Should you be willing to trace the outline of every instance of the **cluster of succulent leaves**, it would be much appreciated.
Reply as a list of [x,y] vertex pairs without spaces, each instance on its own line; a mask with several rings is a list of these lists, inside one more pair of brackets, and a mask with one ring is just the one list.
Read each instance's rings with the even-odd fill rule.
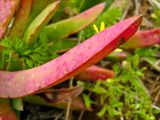
[[[86,106],[90,107],[93,103],[96,106],[101,106],[99,113],[98,111],[98,116],[102,118],[113,119],[120,118],[122,117],[128,120],[132,119],[137,120],[141,119],[146,120],[153,120],[155,119],[154,114],[159,113],[160,111],[154,109],[152,105],[152,102],[147,90],[143,84],[141,80],[143,76],[143,71],[147,68],[139,68],[140,59],[140,55],[136,54],[136,55],[130,57],[126,60],[122,62],[122,65],[114,65],[114,69],[116,73],[116,77],[112,79],[109,79],[105,81],[96,81],[94,84],[90,82],[86,82],[78,81],[78,84],[83,86],[85,90],[83,97],[85,102]],[[88,95],[87,92],[94,93],[94,96],[96,93],[96,98],[92,96],[93,94]]]
[[[48,41],[46,34],[42,32],[39,37],[40,38],[31,44],[27,44],[22,38],[7,38],[3,39],[0,43],[1,46],[4,47],[3,52],[3,58],[6,63],[7,60],[7,64],[9,64],[11,53],[19,59],[21,59],[22,65],[22,66],[17,65],[17,67],[14,67],[8,70],[12,71],[22,69],[26,69],[35,67],[45,63],[50,60],[57,57],[58,56],[57,51],[62,49],[66,50],[76,45],[76,41],[70,40],[60,40]],[[77,14],[97,4],[98,3],[105,1],[103,0],[97,0],[91,3],[87,0],[83,0],[81,3],[80,8],[79,5],[80,1],[70,0],[68,2],[62,1],[60,9],[58,9],[56,13],[52,22],[56,22],[57,20],[66,19],[61,17],[64,16],[72,16]],[[100,17],[94,23],[94,24],[99,25],[101,21],[104,21],[106,26],[110,26],[115,23],[120,19],[122,14],[122,10],[120,8],[116,8],[108,9],[111,4],[114,1],[112,0],[106,2],[106,9]],[[92,24],[85,29],[83,30],[79,33],[79,37],[80,41],[82,41],[90,37],[95,34],[96,34],[95,30],[93,28]],[[41,5],[40,9],[33,9],[33,16],[31,12],[31,14],[28,21],[28,25],[35,18],[36,12],[38,15],[38,13],[45,5]],[[64,8],[67,9],[68,7],[69,11],[66,14],[68,15],[63,15],[65,14],[63,10]],[[46,1],[46,3],[44,4],[47,4],[51,1]],[[3,64],[5,63],[1,63],[1,65]],[[67,7],[67,8],[64,7],[68,6]],[[15,62],[14,65],[16,64]]]
[[[154,49],[140,49],[136,51],[136,55],[129,58],[123,62],[122,66],[118,65],[114,65],[114,69],[116,73],[116,77],[105,81],[98,81],[94,83],[88,82],[78,82],[78,84],[83,86],[85,90],[83,96],[86,106],[89,107],[93,104],[99,107],[100,104],[100,110],[97,116],[104,118],[106,117],[111,120],[118,117],[124,117],[128,120],[133,118],[136,120],[140,119],[149,120],[154,120],[154,111],[152,106],[152,102],[146,90],[141,81],[141,79],[143,76],[143,72],[144,68],[140,69],[138,66],[140,57],[145,56],[154,56],[153,54],[157,52],[159,48]],[[6,38],[1,41],[0,45],[4,47],[3,52],[3,59],[9,63],[12,54],[18,57],[18,59],[22,61],[23,67],[22,69],[26,69],[35,67],[40,65],[58,56],[57,51],[63,49],[65,50],[74,46],[76,43],[75,41],[69,40],[69,42],[64,40],[57,40],[57,42],[49,42],[44,32],[43,34],[40,34],[39,39],[31,44],[26,44],[25,41],[19,38]],[[106,6],[106,10],[103,13],[98,19],[98,20],[94,22],[98,27],[103,20],[107,27],[115,23],[121,19],[122,14],[122,10],[120,8],[116,8],[108,9]],[[71,15],[79,13],[96,4],[105,0],[97,0],[91,2],[87,0],[70,0],[69,8],[73,10],[69,11]],[[79,39],[82,41],[88,38],[97,32],[93,28],[93,24],[88,27],[79,33]],[[55,18],[51,21],[58,21],[61,17],[61,9],[56,12]],[[91,96],[86,93],[89,92],[96,94],[96,100]],[[159,15],[159,12],[155,12],[156,15]],[[109,0],[108,4],[113,2]],[[79,8],[79,3],[81,4]],[[14,66],[14,71],[16,69]],[[15,62],[14,65],[15,66]]]

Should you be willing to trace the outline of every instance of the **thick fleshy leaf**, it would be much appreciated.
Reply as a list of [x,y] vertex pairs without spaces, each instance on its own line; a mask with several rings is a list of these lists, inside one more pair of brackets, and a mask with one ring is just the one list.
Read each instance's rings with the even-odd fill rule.
[[15,99],[11,99],[13,108],[16,110],[21,111],[23,111],[24,108],[22,107],[24,107],[23,104],[22,98],[13,98]]
[[38,15],[44,8],[56,0],[32,0],[33,2],[32,3],[32,7],[29,17],[27,25],[29,25]]
[[10,101],[9,99],[0,99],[0,120],[18,120],[18,119],[14,111],[11,106]]
[[52,17],[56,11],[58,7],[60,2],[59,1],[55,1],[57,2],[54,2],[48,5],[38,16],[34,19],[26,30],[24,34],[24,37],[23,37],[26,42],[29,43],[34,41],[32,40],[35,40],[38,36],[38,34],[44,26],[45,25],[47,24]]
[[105,79],[114,77],[114,72],[111,70],[103,68],[93,65],[94,66],[92,66],[81,72],[77,75],[76,74],[76,79],[81,80],[89,80],[93,81],[98,80],[107,80]]
[[27,22],[30,12],[32,5],[32,0],[21,0],[20,8],[19,9],[15,17],[15,18],[10,34],[11,37],[20,37],[18,38],[22,37],[23,34],[26,27]]
[[78,15],[62,21],[55,23],[49,25],[44,28],[44,31],[47,35],[49,40],[53,40],[62,39],[66,37],[79,31],[84,28],[95,20],[100,14],[103,10],[105,6],[105,5],[106,4],[102,3],[98,5],[97,5],[94,7],[89,9],[82,13]]
[[0,39],[3,37],[9,23],[14,13],[19,2],[19,0],[0,0]]
[[129,2],[128,0],[118,0],[115,2],[112,1],[114,0],[107,0],[106,2],[106,6],[104,11],[97,19],[94,23],[83,30],[79,33],[79,37],[81,41],[83,41],[88,38],[95,34],[96,32],[95,28],[94,30],[93,27],[95,24],[98,28],[101,26],[101,22],[102,23],[106,24],[103,26],[106,27],[104,26],[108,27],[116,23],[121,19],[122,19],[122,16],[124,12],[125,9],[126,11],[126,8]]
[[106,59],[110,61],[118,61],[126,59],[129,55],[129,53],[123,51],[121,52],[113,52],[109,55],[108,55]]
[[31,69],[14,72],[0,71],[0,97],[9,98],[11,98],[23,96],[37,92],[45,88],[53,86],[62,82],[75,75],[81,71],[98,62],[99,61],[118,47],[128,40],[136,31],[141,22],[142,18],[141,16],[136,16],[131,18],[130,18],[116,24],[92,37],[80,44],[70,50],[61,56],[43,65]]
[[129,49],[140,48],[150,46],[156,44],[160,44],[160,29],[154,29],[150,30],[138,32],[132,37],[130,38],[128,42],[125,43],[125,44],[121,47],[125,49]]

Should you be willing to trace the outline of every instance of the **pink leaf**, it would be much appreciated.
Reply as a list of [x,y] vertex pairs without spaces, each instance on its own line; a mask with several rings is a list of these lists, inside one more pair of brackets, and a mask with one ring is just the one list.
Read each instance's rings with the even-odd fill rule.
[[138,32],[132,37],[131,36],[130,40],[123,45],[122,48],[126,49],[130,49],[139,48],[150,46],[156,44],[160,44],[160,29],[151,29],[153,30],[149,30]]
[[14,13],[19,2],[19,0],[0,0],[0,39],[3,37],[9,23]]
[[81,80],[89,80],[93,81],[101,79],[99,80],[107,80],[105,79],[114,77],[114,72],[111,70],[103,68],[93,65],[94,66],[92,66],[81,72],[76,76],[76,79]]
[[70,50],[66,53],[59,57],[43,65],[31,69],[14,72],[0,71],[0,97],[7,98],[12,98],[24,96],[38,92],[38,91],[58,84],[64,81],[90,66],[98,62],[99,61],[118,47],[128,40],[136,31],[141,22],[142,18],[141,16],[137,16],[130,18],[120,22],[113,26],[97,34],[80,44]]

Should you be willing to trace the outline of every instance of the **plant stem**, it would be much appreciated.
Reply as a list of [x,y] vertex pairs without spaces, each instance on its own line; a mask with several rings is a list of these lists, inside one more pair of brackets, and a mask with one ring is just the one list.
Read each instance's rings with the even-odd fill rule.
[[84,112],[83,110],[80,114],[80,115],[78,119],[78,120],[82,120],[82,119]]
[[[69,116],[71,112],[71,108],[70,110],[71,106],[72,99],[70,97],[68,104],[67,103],[67,108],[65,118],[65,120],[69,120]],[[73,81],[74,77],[73,76],[70,80],[69,85],[70,88],[73,87]]]

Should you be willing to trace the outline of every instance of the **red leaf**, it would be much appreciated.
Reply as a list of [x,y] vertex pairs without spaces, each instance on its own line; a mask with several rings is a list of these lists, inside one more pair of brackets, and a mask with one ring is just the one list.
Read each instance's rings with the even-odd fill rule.
[[132,37],[130,37],[132,38],[121,47],[125,49],[129,49],[140,48],[150,46],[156,44],[160,44],[160,29],[153,29],[151,30],[150,30],[138,32]]
[[14,13],[19,2],[19,0],[0,0],[0,39],[3,37],[9,23]]
[[101,79],[99,80],[107,80],[105,79],[114,77],[114,72],[111,70],[103,68],[93,65],[94,66],[92,66],[81,72],[76,76],[76,79],[81,80],[89,80],[93,81]]
[[69,51],[61,56],[45,64],[38,67],[32,68],[34,69],[25,70],[14,72],[0,71],[0,97],[7,98],[11,98],[24,96],[30,94],[37,92],[42,89],[48,87],[53,86],[64,81],[83,70],[99,61],[118,47],[129,39],[136,31],[141,22],[142,18],[141,16],[137,16],[130,18],[116,24],[94,36],[73,48]]
[[113,52],[108,56],[107,57],[108,60],[111,61],[119,61],[123,60],[127,58],[129,54],[127,52],[121,51],[123,52]]

